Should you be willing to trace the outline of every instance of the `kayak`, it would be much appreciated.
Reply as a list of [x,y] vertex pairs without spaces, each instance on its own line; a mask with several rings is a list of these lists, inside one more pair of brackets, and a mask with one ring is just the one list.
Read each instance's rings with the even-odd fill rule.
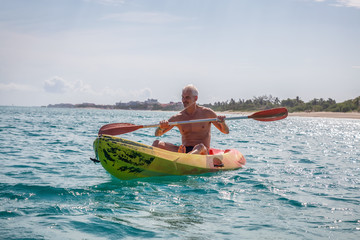
[[173,152],[121,138],[108,135],[99,135],[92,145],[95,151],[96,159],[100,161],[105,170],[114,176],[120,179],[125,180],[137,178],[176,175],[195,175],[213,172],[239,169],[244,166],[246,161],[243,155],[238,151],[234,149],[221,150],[212,148],[209,151],[209,155],[188,154]]

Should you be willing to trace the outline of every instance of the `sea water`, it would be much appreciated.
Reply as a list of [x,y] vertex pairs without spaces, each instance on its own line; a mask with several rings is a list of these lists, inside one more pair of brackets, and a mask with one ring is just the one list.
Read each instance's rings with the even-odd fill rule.
[[[54,109],[35,107],[0,107],[0,239],[140,239],[144,238],[165,239],[360,239],[360,120],[287,117],[284,121],[262,122],[247,120],[228,121],[231,134],[225,135],[212,128],[212,146],[220,149],[235,148],[242,152],[247,160],[245,168],[233,171],[193,176],[176,176],[140,179],[125,181],[114,178],[104,170],[100,164],[95,164],[88,159],[94,156],[92,144],[100,127],[106,123],[123,122],[137,124],[155,124],[170,117],[174,112],[133,111],[84,109]],[[150,145],[155,140],[154,129],[142,129],[121,136],[125,138]],[[180,134],[175,128],[163,136],[162,140],[180,144]]]

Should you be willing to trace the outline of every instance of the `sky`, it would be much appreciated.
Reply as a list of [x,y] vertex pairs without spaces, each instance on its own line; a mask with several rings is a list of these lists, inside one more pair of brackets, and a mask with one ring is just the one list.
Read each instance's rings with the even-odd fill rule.
[[360,96],[360,0],[127,0],[0,0],[0,105],[31,106],[43,106],[60,103],[78,103],[113,104],[117,102],[142,101],[152,98],[164,103],[181,101],[181,90],[185,85],[194,84],[199,90],[199,104],[244,99],[268,95],[282,99],[299,97],[306,102],[315,98],[333,99],[340,102]]

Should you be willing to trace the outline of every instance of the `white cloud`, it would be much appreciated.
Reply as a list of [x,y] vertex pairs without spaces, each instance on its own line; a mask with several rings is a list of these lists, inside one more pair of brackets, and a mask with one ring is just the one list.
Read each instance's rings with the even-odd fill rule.
[[360,0],[338,0],[339,3],[345,6],[349,7],[353,7],[360,8]]
[[72,86],[68,82],[63,79],[59,77],[56,76],[52,78],[44,81],[44,89],[46,92],[53,93],[64,93],[70,90],[71,90]]
[[144,100],[152,97],[152,90],[149,88],[145,88],[132,91],[126,91],[122,89],[118,88],[111,88],[106,86],[102,88],[96,88],[96,89],[80,80],[75,81],[73,82],[65,80],[60,77],[56,76],[44,81],[44,90],[49,93],[62,94],[84,94],[88,96],[99,97],[117,97],[121,99],[130,100]]
[[184,20],[185,18],[173,15],[167,13],[155,12],[126,12],[128,13],[113,14],[109,14],[100,19],[103,20],[112,20],[124,22],[136,23],[157,24],[161,24],[173,22],[176,22]]
[[60,77],[56,76],[55,76],[50,79],[44,81],[44,89],[46,92],[53,93],[62,93],[71,92],[76,93],[81,92],[90,93],[94,93],[94,91],[91,87],[90,85],[86,84],[82,81],[78,80],[74,82],[67,81]]
[[83,0],[86,2],[93,2],[98,3],[104,5],[116,6],[121,5],[125,3],[125,0]]
[[135,91],[131,91],[131,95],[137,99],[146,99],[151,98],[152,94],[152,93],[151,89],[147,88],[143,89],[140,89]]
[[30,85],[23,84],[11,83],[3,84],[5,83],[0,83],[0,91],[16,91],[33,92],[38,91],[39,89]]
[[328,2],[332,2],[330,3],[332,6],[341,7],[351,7],[360,8],[360,0],[331,0],[333,1],[325,0],[314,0],[312,1],[319,2],[323,2],[327,1]]

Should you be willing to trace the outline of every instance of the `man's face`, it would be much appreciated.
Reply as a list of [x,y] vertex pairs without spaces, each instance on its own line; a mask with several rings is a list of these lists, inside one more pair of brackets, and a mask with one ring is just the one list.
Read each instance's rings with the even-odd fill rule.
[[193,96],[193,94],[191,90],[187,90],[183,91],[182,95],[182,99],[183,105],[185,108],[193,104],[197,101],[197,96]]

